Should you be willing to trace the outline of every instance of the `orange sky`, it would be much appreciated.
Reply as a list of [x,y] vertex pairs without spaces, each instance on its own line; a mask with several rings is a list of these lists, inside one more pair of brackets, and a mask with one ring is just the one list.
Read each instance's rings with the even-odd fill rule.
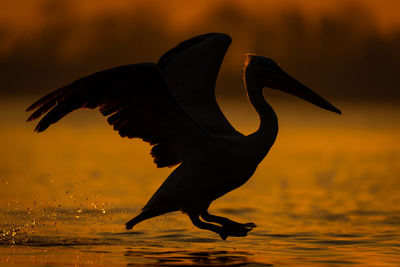
[[[329,72],[335,71],[340,74],[336,85],[330,82],[327,90],[339,95],[348,95],[347,88],[368,88],[367,95],[387,97],[399,95],[396,80],[397,71],[400,57],[398,37],[400,33],[400,0],[190,0],[157,0],[26,0],[22,1],[10,0],[2,0],[0,12],[0,56],[3,60],[3,76],[10,91],[20,91],[28,85],[17,79],[12,79],[20,72],[26,72],[32,61],[42,68],[31,74],[31,78],[43,81],[42,73],[51,72],[55,81],[65,76],[65,69],[73,69],[77,72],[84,73],[107,66],[147,60],[155,60],[168,47],[172,47],[178,41],[204,32],[219,31],[227,32],[233,36],[235,43],[225,61],[227,73],[231,77],[238,77],[241,67],[238,62],[244,53],[249,51],[267,55],[273,55],[284,64],[312,82],[323,85],[330,79]],[[308,60],[310,68],[320,75],[314,75],[299,65],[302,59]],[[330,69],[324,68],[326,61],[332,62]],[[361,89],[351,89],[354,95],[358,95]],[[386,64],[386,71],[379,71],[382,64]],[[144,52],[132,55],[135,49]],[[74,64],[79,61],[83,64],[78,68]],[[158,38],[164,38],[161,46]],[[52,84],[43,85],[37,87],[43,88]],[[141,41],[137,40],[137,36],[141,36]],[[378,93],[374,88],[381,88]],[[339,92],[336,87],[343,88]],[[126,55],[130,55],[128,62]],[[230,88],[228,82],[225,87]],[[347,87],[343,86],[345,80]]]
[[[62,3],[69,3],[71,8],[77,21],[86,21],[102,15],[117,14],[129,11],[142,4],[149,6],[149,10],[155,10],[167,14],[168,20],[167,24],[171,27],[190,27],[190,21],[201,19],[202,16],[207,16],[207,11],[212,8],[225,2],[233,3],[241,7],[244,12],[250,12],[256,15],[263,15],[264,11],[276,10],[277,15],[282,10],[298,7],[312,17],[321,13],[334,12],[340,12],[343,7],[357,4],[366,8],[375,17],[379,28],[385,31],[392,30],[400,26],[400,18],[399,14],[400,6],[400,1],[396,0],[309,0],[270,0],[266,1],[262,0],[202,0],[186,1],[182,0],[168,1],[140,0],[133,1],[129,0],[103,0],[91,1],[69,0]],[[14,34],[19,34],[23,32],[30,32],[42,27],[45,21],[42,15],[42,6],[52,1],[40,0],[26,0],[22,1],[8,0],[3,0],[0,12],[0,23],[11,29]]]

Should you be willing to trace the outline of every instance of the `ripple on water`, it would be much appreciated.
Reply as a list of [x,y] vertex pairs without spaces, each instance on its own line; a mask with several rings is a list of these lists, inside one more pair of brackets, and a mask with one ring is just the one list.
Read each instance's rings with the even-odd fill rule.
[[344,246],[349,245],[355,245],[371,243],[370,241],[358,240],[315,240],[317,241],[312,241],[312,243],[320,244],[325,245]]
[[244,215],[250,213],[257,212],[258,210],[256,208],[252,207],[242,207],[240,208],[222,208],[218,209],[219,212],[232,215]]
[[177,264],[182,265],[186,264],[195,265],[205,265],[218,266],[222,265],[227,266],[242,266],[249,265],[253,264],[257,266],[272,266],[272,264],[260,263],[253,261],[248,257],[254,255],[246,251],[224,251],[215,250],[199,251],[179,250],[172,251],[171,250],[154,252],[144,251],[127,250],[124,256],[131,257],[143,257],[147,259],[151,259],[156,260],[160,263],[171,265]]
[[355,261],[343,260],[335,260],[331,259],[333,260],[321,260],[311,261],[309,262],[320,263],[332,265],[346,265],[361,264],[362,262]]

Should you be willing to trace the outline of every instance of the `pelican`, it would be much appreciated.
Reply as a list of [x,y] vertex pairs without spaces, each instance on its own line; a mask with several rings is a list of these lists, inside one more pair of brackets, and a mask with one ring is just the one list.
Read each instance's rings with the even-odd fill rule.
[[162,184],[142,209],[141,213],[125,224],[127,231],[140,222],[169,212],[180,211],[187,214],[196,227],[214,232],[224,240],[230,236],[245,237],[256,225],[252,223],[239,223],[226,218],[210,214],[207,210],[213,201],[246,183],[274,144],[278,131],[278,119],[273,109],[264,99],[263,88],[276,89],[298,97],[324,109],[340,114],[341,111],[307,87],[284,72],[281,67],[270,58],[252,54],[246,54],[244,68],[244,83],[249,100],[259,115],[260,123],[258,130],[246,136],[237,131],[228,121],[217,104],[215,96],[215,84],[220,67],[226,52],[232,41],[229,35],[221,33],[208,33],[183,41],[163,55],[157,63],[140,63],[116,67],[95,73],[77,80],[43,97],[30,106],[26,111],[34,111],[26,121],[31,121],[43,116],[34,130],[40,133],[74,110],[81,108],[93,109],[98,108],[121,137],[139,138],[151,145],[151,154],[157,167],[172,167],[178,165]]

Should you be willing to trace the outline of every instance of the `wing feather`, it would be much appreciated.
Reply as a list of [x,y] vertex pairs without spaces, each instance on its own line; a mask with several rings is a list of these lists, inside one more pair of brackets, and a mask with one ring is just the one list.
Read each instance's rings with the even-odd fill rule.
[[167,52],[159,59],[158,64],[164,75],[171,91],[177,100],[179,104],[193,119],[208,131],[217,137],[226,136],[241,136],[243,135],[236,131],[228,121],[217,104],[215,96],[215,85],[219,70],[226,52],[232,41],[230,35],[219,33],[210,33],[194,37],[179,44]]
[[151,151],[154,160],[158,167],[173,166],[181,162],[195,158],[201,150],[212,142],[212,138],[206,130],[196,123],[178,104],[168,87],[161,72],[156,64],[150,63],[138,64],[123,66],[99,72],[80,79],[43,97],[30,106],[26,111],[34,111],[27,121],[35,120],[45,114],[36,127],[36,131],[41,132],[74,110],[81,108],[87,108],[91,109],[98,108],[103,115],[108,117],[107,121],[122,137],[135,138],[140,138],[154,146]]

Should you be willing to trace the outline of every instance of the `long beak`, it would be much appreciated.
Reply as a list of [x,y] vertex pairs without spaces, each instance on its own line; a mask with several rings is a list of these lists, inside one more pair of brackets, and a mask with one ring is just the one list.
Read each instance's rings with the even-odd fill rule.
[[274,88],[298,97],[315,105],[324,109],[340,114],[343,114],[340,110],[323,98],[313,91],[286,73],[284,71],[284,77],[281,81],[281,83]]

